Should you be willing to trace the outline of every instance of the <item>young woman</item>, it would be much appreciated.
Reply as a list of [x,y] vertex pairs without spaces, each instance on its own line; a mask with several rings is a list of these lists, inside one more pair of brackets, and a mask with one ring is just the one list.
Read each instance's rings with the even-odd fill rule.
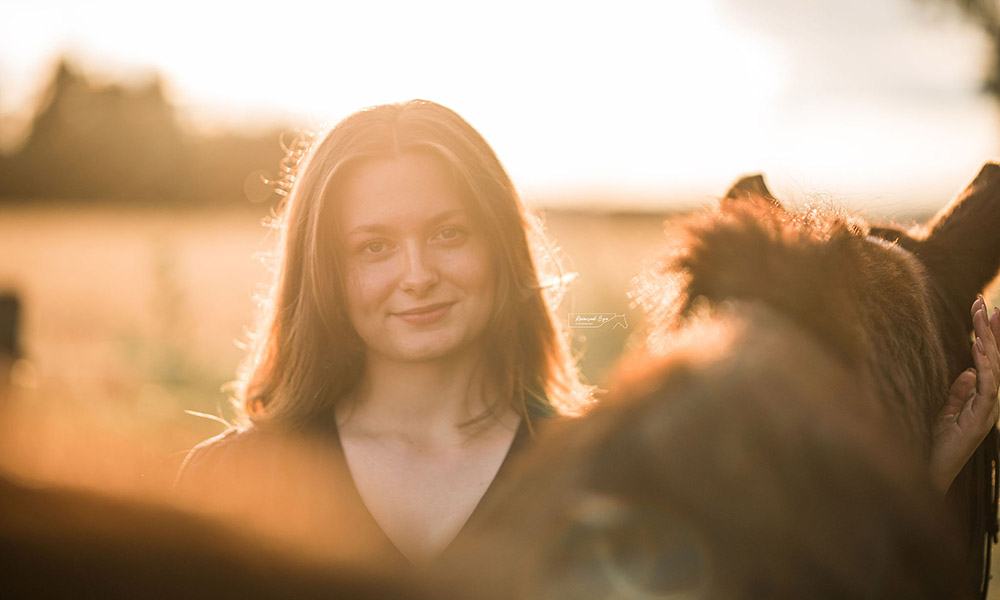
[[[456,113],[435,103],[420,100],[370,108],[348,116],[310,148],[303,161],[290,170],[291,191],[281,213],[278,270],[252,349],[240,375],[237,397],[252,424],[204,442],[188,455],[178,485],[206,493],[229,479],[255,480],[261,485],[241,495],[250,506],[269,504],[288,521],[305,512],[329,516],[345,554],[421,565],[442,554],[460,533],[474,526],[476,509],[505,472],[506,461],[525,446],[539,421],[553,415],[580,415],[592,401],[591,389],[582,383],[554,309],[556,292],[543,282],[561,280],[545,252],[545,238],[522,204],[506,172],[487,142]],[[975,414],[961,408],[977,377],[964,373],[956,383],[939,428],[932,469],[935,481],[946,488],[996,419],[996,372],[1000,372],[1000,358],[983,306],[977,308],[976,333],[989,339],[988,350],[976,354],[980,387]],[[293,468],[277,450],[291,434],[316,440],[325,448],[319,467]],[[339,498],[335,507],[302,502],[307,495]],[[321,529],[311,517],[304,529]],[[994,329],[1000,338],[1000,319],[994,318]],[[246,464],[257,469],[246,477]]]
[[294,185],[282,213],[279,269],[252,352],[242,371],[237,396],[252,424],[198,446],[187,460],[179,480],[213,481],[243,448],[261,445],[262,432],[324,432],[345,460],[346,484],[366,508],[356,513],[391,556],[394,549],[411,563],[422,563],[440,554],[469,520],[510,455],[521,450],[541,418],[580,414],[591,401],[591,389],[582,383],[559,320],[554,317],[554,290],[543,281],[561,281],[551,256],[533,250],[549,246],[534,219],[527,213],[502,165],[483,137],[453,111],[429,101],[414,101],[363,110],[344,119],[317,143],[294,172]]

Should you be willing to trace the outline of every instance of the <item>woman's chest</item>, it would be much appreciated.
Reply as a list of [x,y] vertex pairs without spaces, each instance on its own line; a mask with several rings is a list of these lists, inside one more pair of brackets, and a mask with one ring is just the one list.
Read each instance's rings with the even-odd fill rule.
[[432,560],[445,549],[462,529],[494,481],[506,458],[514,435],[509,435],[452,448],[424,448],[404,443],[368,438],[352,439],[348,437],[341,440],[350,474],[357,492],[372,518],[392,544],[411,562],[418,564]]

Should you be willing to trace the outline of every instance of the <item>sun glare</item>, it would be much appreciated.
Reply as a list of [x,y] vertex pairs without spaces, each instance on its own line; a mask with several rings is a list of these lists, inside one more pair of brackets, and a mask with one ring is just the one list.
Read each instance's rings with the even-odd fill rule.
[[[979,123],[991,110],[985,103],[918,108],[919,93],[877,101],[858,95],[859,111],[822,88],[827,72],[803,74],[803,34],[767,26],[771,9],[751,8],[735,0],[690,3],[625,1],[610,9],[605,4],[513,1],[502,6],[457,1],[363,3],[293,1],[281,6],[262,2],[233,4],[180,0],[150,16],[135,3],[101,0],[89,3],[15,4],[12,18],[0,23],[0,74],[5,88],[0,113],[8,133],[27,123],[53,59],[65,51],[100,79],[117,80],[159,72],[181,119],[199,129],[266,127],[276,122],[317,129],[363,106],[418,97],[429,98],[454,108],[484,133],[528,196],[568,196],[598,189],[684,191],[716,195],[739,172],[768,170],[780,188],[784,176],[804,187],[877,184],[877,178],[860,176],[881,169],[882,179],[896,181],[915,169],[908,157],[916,152],[925,166],[936,160],[950,173],[967,162],[972,170],[995,145],[981,138],[942,159],[931,147],[969,138],[968,110]],[[958,28],[913,23],[885,37],[898,74],[930,89],[945,79],[952,88],[963,83],[943,74],[942,64],[922,72],[911,55],[927,57],[927,50],[909,49],[928,30],[930,42],[952,54],[962,50]],[[853,74],[868,63],[838,45],[846,60],[825,54],[827,67]],[[858,81],[877,82],[877,72],[857,73]],[[899,0],[885,11],[903,15]],[[926,135],[913,144],[914,126]],[[158,27],[138,26],[152,18]],[[964,44],[971,57],[975,43]]]
[[673,182],[686,185],[719,168],[733,169],[747,153],[762,152],[760,145],[720,144],[721,138],[757,139],[782,84],[781,61],[763,42],[727,26],[712,3],[665,3],[627,2],[610,11],[567,3],[515,3],[502,7],[463,2],[409,3],[292,3],[280,10],[263,3],[228,4],[181,2],[156,14],[157,28],[133,27],[141,11],[127,2],[102,2],[85,6],[66,4],[57,11],[25,8],[25,28],[9,28],[5,47],[31,47],[35,62],[68,48],[91,68],[114,76],[128,66],[161,70],[169,92],[185,116],[200,126],[245,125],[275,117],[316,127],[366,105],[423,96],[452,106],[476,125],[497,148],[517,180],[538,188],[585,186],[617,181],[636,187]]

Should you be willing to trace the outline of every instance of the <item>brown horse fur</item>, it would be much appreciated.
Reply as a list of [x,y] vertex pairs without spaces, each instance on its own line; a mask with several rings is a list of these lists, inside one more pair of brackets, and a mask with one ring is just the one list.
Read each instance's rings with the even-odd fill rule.
[[898,426],[843,361],[810,333],[763,303],[753,301],[698,309],[699,317],[674,338],[663,357],[633,358],[604,403],[586,417],[549,431],[530,464],[523,463],[503,496],[506,500],[490,506],[478,543],[454,553],[468,562],[444,565],[444,571],[471,579],[466,597],[538,600],[617,598],[963,598],[964,585],[944,507],[927,482],[925,468],[908,449]]
[[382,578],[377,572],[339,566],[224,525],[219,522],[152,501],[141,501],[59,486],[30,487],[0,474],[0,598],[85,598],[120,599],[145,598],[314,599],[329,598],[365,600],[431,597],[397,578]]
[[[970,188],[926,227],[905,233],[827,211],[785,212],[757,176],[739,181],[715,211],[682,219],[669,230],[669,250],[636,286],[649,320],[646,346],[627,360],[603,407],[552,436],[508,488],[507,501],[496,504],[479,546],[468,548],[469,563],[456,570],[476,572],[476,589],[495,589],[494,597],[557,598],[651,597],[670,592],[686,597],[841,597],[912,598],[964,597],[980,586],[990,490],[982,482],[987,470],[962,474],[969,482],[978,476],[981,495],[975,497],[960,477],[951,492],[981,507],[965,536],[972,548],[965,554],[955,551],[960,527],[939,507],[926,479],[932,424],[946,397],[948,383],[969,364],[970,305],[1000,267],[1000,167],[987,164]],[[487,573],[474,570],[476,564],[501,565]]]
[[[821,340],[853,372],[860,385],[893,407],[890,413],[909,432],[918,451],[929,457],[930,426],[946,396],[948,383],[943,353],[930,304],[925,271],[916,258],[892,245],[866,237],[867,227],[860,221],[813,211],[795,215],[750,203],[724,202],[720,212],[696,216],[673,229],[672,247],[659,268],[646,277],[639,292],[650,320],[654,343],[680,325],[683,317],[697,302],[760,301],[788,317]],[[661,290],[664,278],[677,293],[672,298]]]
[[[946,383],[973,364],[969,348],[972,325],[969,307],[977,295],[996,277],[1000,264],[1000,165],[986,163],[972,183],[926,225],[905,231],[892,227],[867,225],[855,220],[818,215],[819,227],[853,231],[854,236],[831,236],[831,242],[857,246],[860,234],[890,243],[896,258],[864,250],[865,259],[853,260],[846,251],[834,250],[831,271],[810,277],[801,271],[793,284],[759,263],[750,266],[744,258],[725,265],[720,261],[737,256],[761,257],[753,248],[729,249],[729,256],[717,256],[727,240],[711,238],[727,228],[703,228],[704,238],[696,242],[709,250],[704,255],[691,248],[691,259],[703,263],[674,265],[689,269],[691,283],[681,296],[688,301],[702,295],[714,301],[730,298],[762,298],[812,330],[825,318],[829,333],[839,331],[857,342],[858,356],[870,365],[863,371],[874,375],[874,387],[883,401],[897,404],[896,418],[911,419],[909,430],[926,452],[931,438],[926,432],[939,410],[945,394],[934,392],[934,381],[942,367]],[[997,532],[997,462],[1000,457],[1000,437],[994,428],[954,483],[948,496],[964,528],[966,562],[973,580],[984,594],[989,581],[988,562]],[[816,227],[816,211],[794,216],[786,214],[758,176],[741,179],[727,194],[721,213],[745,211],[754,206],[761,220],[802,221],[793,228],[793,236]],[[747,281],[720,281],[737,269],[748,269],[753,277],[778,289],[764,289]],[[920,276],[899,277],[899,260],[915,263]],[[823,305],[817,294],[824,296],[830,290],[850,293],[836,297],[837,306]],[[850,310],[861,310],[860,327],[852,327],[841,318]],[[889,301],[901,311],[888,321],[878,304]],[[824,308],[810,311],[806,299]],[[823,248],[828,261],[832,249]],[[812,264],[824,269],[822,259]],[[929,336],[926,315],[931,315]],[[826,340],[838,339],[820,332]],[[923,415],[924,423],[913,421]]]

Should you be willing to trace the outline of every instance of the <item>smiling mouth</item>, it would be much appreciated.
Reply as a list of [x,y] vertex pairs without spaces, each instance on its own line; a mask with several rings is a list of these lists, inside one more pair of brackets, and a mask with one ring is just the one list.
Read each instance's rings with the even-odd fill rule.
[[410,323],[419,324],[431,323],[445,316],[454,302],[442,303],[434,304],[392,314]]
[[438,303],[409,310],[394,313],[398,315],[419,315],[437,311],[449,306],[454,303]]

